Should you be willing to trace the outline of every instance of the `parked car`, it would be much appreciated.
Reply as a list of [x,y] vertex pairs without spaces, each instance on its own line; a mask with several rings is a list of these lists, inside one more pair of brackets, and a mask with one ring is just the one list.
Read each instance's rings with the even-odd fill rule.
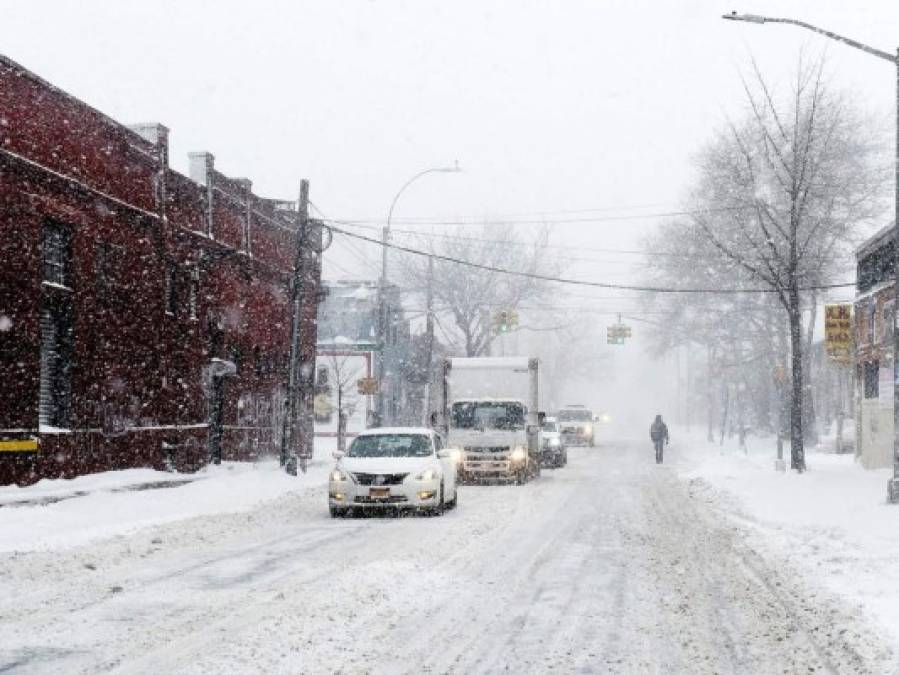
[[597,420],[591,410],[582,405],[575,405],[565,406],[558,414],[558,419],[560,423],[563,443],[567,445],[585,445],[594,446],[594,424]]
[[562,441],[560,424],[556,418],[546,418],[542,428],[542,447],[540,457],[541,466],[549,468],[558,468],[567,465],[567,450]]
[[370,429],[359,434],[352,442],[346,453],[337,451],[333,454],[337,462],[329,477],[328,503],[331,516],[338,517],[360,510],[411,509],[440,515],[445,509],[455,507],[458,502],[456,479],[458,458],[453,451],[444,448],[440,435],[431,429],[398,427]]

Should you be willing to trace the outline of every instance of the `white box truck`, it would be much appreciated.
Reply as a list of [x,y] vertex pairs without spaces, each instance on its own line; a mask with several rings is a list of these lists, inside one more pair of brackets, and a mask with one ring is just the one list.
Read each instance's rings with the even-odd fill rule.
[[498,481],[524,483],[540,474],[539,456],[542,445],[540,427],[543,415],[539,410],[539,363],[537,358],[516,357],[447,358],[444,369],[442,430],[448,447],[458,449],[460,454],[459,482],[475,482]]

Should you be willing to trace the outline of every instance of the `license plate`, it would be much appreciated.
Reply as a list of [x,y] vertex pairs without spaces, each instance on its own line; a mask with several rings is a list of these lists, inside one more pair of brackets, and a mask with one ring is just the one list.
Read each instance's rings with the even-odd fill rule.
[[372,498],[389,498],[389,488],[370,488],[369,496]]

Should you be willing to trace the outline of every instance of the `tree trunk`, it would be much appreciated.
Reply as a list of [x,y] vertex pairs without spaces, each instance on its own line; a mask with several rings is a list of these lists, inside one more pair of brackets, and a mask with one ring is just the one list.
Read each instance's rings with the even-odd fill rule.
[[708,414],[707,437],[708,442],[714,442],[714,434],[713,430],[714,424],[714,389],[713,366],[713,351],[710,345],[707,350],[707,363],[708,367],[707,380],[707,404]]
[[803,425],[804,441],[811,445],[817,445],[819,438],[815,406],[815,398],[812,386],[813,376],[812,349],[816,316],[816,308],[817,296],[813,292],[811,298],[811,306],[806,330],[803,357],[803,372],[804,376],[803,391]]
[[802,405],[803,397],[803,351],[801,314],[798,290],[794,287],[789,290],[789,310],[792,380],[792,392],[790,404],[791,467],[800,473],[805,470]]
[[836,424],[836,451],[839,455],[843,453],[843,432],[844,404],[843,367],[840,363],[836,368],[837,376],[837,400],[835,408]]
[[722,407],[719,445],[723,446],[724,439],[727,429],[729,408],[730,406],[730,386],[726,379],[723,382]]
[[343,386],[338,377],[337,398],[337,410],[338,414],[337,423],[337,449],[342,452],[345,452],[346,448],[345,435],[345,426],[346,428],[343,406],[343,399],[342,394]]

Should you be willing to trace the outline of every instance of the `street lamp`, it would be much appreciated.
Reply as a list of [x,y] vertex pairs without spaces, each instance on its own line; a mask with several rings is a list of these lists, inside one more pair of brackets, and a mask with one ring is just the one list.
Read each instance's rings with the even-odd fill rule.
[[781,23],[799,26],[893,63],[896,67],[896,110],[895,201],[893,237],[894,245],[894,299],[893,360],[893,418],[894,422],[893,441],[893,476],[888,482],[888,502],[893,503],[899,502],[899,387],[897,383],[899,376],[899,321],[899,259],[899,48],[895,55],[874,48],[854,40],[798,20],[783,18],[777,18],[733,12],[722,16],[722,19],[760,24],[769,23]]
[[388,255],[388,247],[392,218],[395,207],[400,197],[410,185],[424,176],[433,173],[459,173],[461,170],[457,161],[451,166],[428,168],[414,175],[402,185],[392,200],[388,213],[386,224],[382,231],[382,255],[381,274],[379,282],[378,307],[378,326],[380,353],[378,361],[378,407],[379,423],[383,424],[386,419],[386,399],[383,392],[385,374],[386,346],[388,330],[388,317],[386,291],[387,287]]

